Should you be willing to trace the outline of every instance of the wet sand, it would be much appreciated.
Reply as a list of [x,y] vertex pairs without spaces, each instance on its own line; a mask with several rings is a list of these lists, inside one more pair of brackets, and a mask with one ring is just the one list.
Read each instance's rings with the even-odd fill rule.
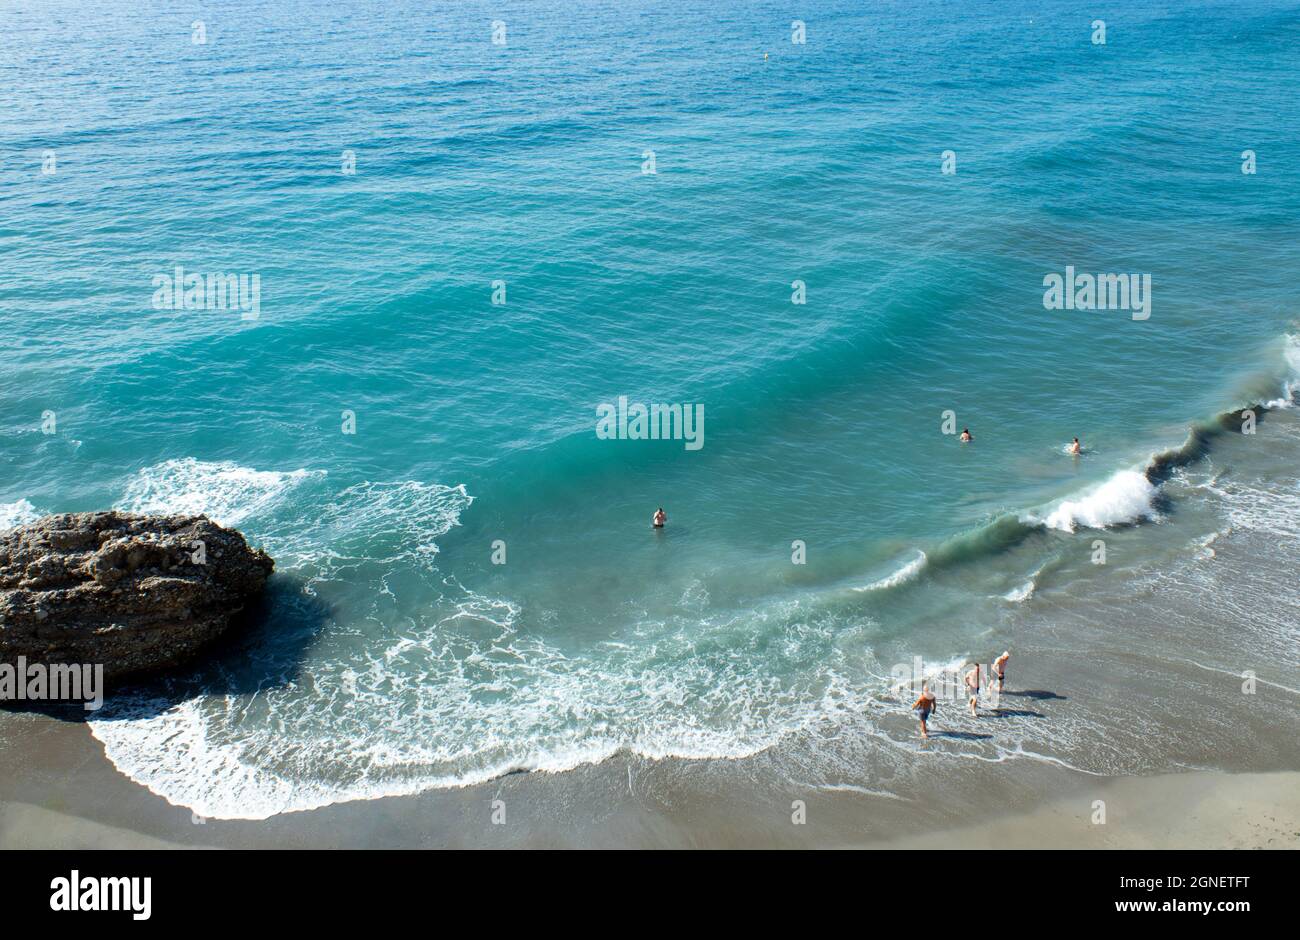
[[1032,811],[953,830],[870,844],[872,848],[931,849],[935,848],[1072,849],[1186,849],[1225,848],[1300,849],[1300,773],[1230,774],[1198,772],[1151,777],[1106,779],[1098,788],[1096,798],[1105,803],[1106,819],[1104,825],[1093,822],[1096,811],[1088,794],[1055,800]]
[[[742,762],[617,759],[563,774],[515,774],[481,786],[342,804],[255,821],[202,820],[131,782],[112,767],[85,726],[34,716],[0,715],[0,758],[12,766],[0,783],[0,848],[413,848],[417,847],[788,848],[1300,848],[1300,773],[1190,773],[1147,777],[1103,778],[1027,762],[1015,770],[1025,788],[1009,788],[986,777],[1006,771],[995,766],[936,783],[934,790],[899,799],[856,788],[799,788],[783,781],[769,787]],[[1093,822],[1097,800],[1105,802],[1105,824]]]

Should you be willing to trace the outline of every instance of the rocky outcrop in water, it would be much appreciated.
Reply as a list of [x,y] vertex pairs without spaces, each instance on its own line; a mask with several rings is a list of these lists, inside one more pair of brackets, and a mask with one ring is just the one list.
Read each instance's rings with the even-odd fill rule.
[[274,562],[264,552],[250,548],[241,533],[217,525],[203,516],[152,516],[108,511],[54,515],[0,534],[0,663],[15,663],[21,655],[29,662],[102,664],[106,678],[178,666],[226,631],[235,615],[262,590]]

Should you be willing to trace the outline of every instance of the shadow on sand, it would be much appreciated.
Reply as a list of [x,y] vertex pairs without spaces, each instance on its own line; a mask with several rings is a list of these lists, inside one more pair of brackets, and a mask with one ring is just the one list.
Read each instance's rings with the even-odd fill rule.
[[984,712],[993,716],[1002,718],[1013,717],[1022,717],[1045,718],[1048,716],[1036,711],[1023,709],[994,708]]
[[1005,690],[1000,693],[1003,696],[1012,696],[1023,697],[1038,700],[1059,700],[1063,701],[1068,700],[1066,696],[1063,696],[1051,691],[1043,690],[1021,690],[1017,691]]
[[929,738],[949,738],[963,740],[988,740],[993,738],[993,734],[983,734],[971,732],[947,731],[939,731],[931,730],[929,733]]

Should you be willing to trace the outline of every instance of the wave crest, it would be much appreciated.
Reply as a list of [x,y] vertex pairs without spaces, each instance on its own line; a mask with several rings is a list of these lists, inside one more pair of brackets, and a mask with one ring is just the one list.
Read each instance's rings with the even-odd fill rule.
[[866,586],[853,588],[857,591],[862,592],[888,589],[914,580],[919,576],[926,566],[928,559],[924,551],[918,551],[917,556],[889,575]]
[[1155,503],[1158,490],[1143,471],[1125,470],[1117,473],[1104,483],[1078,498],[1064,500],[1041,521],[1048,528],[1073,533],[1077,527],[1103,528],[1136,522],[1156,516]]

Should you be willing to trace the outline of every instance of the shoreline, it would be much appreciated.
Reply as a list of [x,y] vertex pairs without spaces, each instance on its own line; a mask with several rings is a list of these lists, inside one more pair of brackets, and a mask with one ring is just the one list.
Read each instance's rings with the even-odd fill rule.
[[[559,774],[518,774],[470,787],[344,803],[252,821],[201,820],[131,781],[114,769],[85,726],[41,718],[24,722],[19,741],[12,740],[13,722],[0,721],[0,751],[21,747],[31,758],[0,782],[0,849],[375,848],[676,848],[1061,849],[1300,848],[1300,772],[1192,772],[1130,777],[1090,777],[1063,768],[1035,767],[1025,775],[1029,791],[1015,793],[976,778],[949,776],[937,792],[899,799],[860,788],[816,788],[801,793],[786,781],[755,779],[739,761],[645,761],[620,757]],[[806,824],[791,824],[791,794],[806,803]],[[505,808],[507,825],[493,825],[489,817],[496,804]],[[1092,822],[1096,800],[1105,802],[1106,823]]]
[[1054,799],[1032,810],[947,831],[917,835],[860,846],[875,849],[1222,849],[1300,849],[1300,772],[1232,773],[1194,771],[1186,773],[1136,777],[1103,778],[1095,789],[1097,798],[1105,803],[1106,823],[1093,823],[1094,808],[1090,793]]

